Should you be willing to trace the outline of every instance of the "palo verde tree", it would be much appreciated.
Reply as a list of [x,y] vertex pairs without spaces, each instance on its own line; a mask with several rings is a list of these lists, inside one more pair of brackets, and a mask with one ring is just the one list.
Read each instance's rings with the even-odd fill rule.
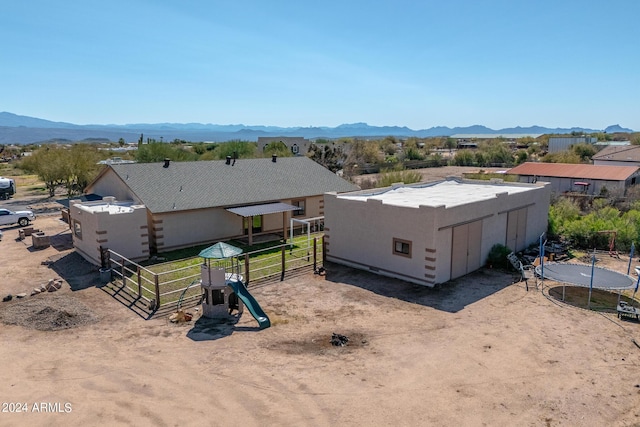
[[65,163],[64,148],[53,145],[47,145],[33,152],[31,156],[25,157],[19,166],[28,173],[32,173],[37,175],[39,179],[43,181],[50,197],[55,195],[56,188],[64,183],[67,177],[67,168]]
[[23,159],[20,166],[25,171],[36,174],[44,183],[50,197],[55,196],[56,189],[60,186],[66,186],[68,196],[81,192],[96,175],[100,168],[97,164],[101,157],[96,147],[86,144],[75,144],[69,148],[52,145],[44,146],[34,151],[32,155]]
[[263,152],[263,156],[268,157],[275,155],[279,157],[290,157],[294,155],[289,148],[281,141],[272,141],[264,147]]
[[101,157],[97,147],[89,144],[75,144],[63,154],[66,159],[66,177],[64,183],[67,189],[67,196],[70,197],[75,194],[81,193],[84,189],[97,175],[101,167],[98,163]]
[[234,152],[237,158],[251,158],[255,157],[255,153],[257,148],[257,144],[253,142],[237,140],[234,140],[219,144],[216,148],[215,153],[218,159],[224,159],[228,156],[234,157]]
[[180,145],[160,142],[151,142],[147,144],[140,144],[136,154],[136,160],[141,163],[161,162],[166,158],[176,161],[194,161],[198,159],[198,155],[195,153],[186,149]]

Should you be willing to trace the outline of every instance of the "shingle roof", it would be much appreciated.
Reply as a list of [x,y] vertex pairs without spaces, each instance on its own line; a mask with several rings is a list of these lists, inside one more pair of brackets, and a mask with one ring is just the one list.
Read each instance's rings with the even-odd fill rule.
[[621,181],[625,180],[638,171],[639,168],[635,166],[620,166],[598,165],[576,164],[554,163],[540,163],[526,162],[507,171],[507,174],[518,175],[543,176],[565,178],[594,179],[616,181]]
[[260,203],[313,196],[331,192],[357,191],[358,187],[348,182],[309,158],[301,156],[280,158],[274,163],[271,158],[236,160],[234,165],[227,165],[225,161],[170,162],[168,168],[162,163],[142,163],[113,165],[109,166],[122,180],[151,212],[155,213],[215,207],[227,207]]
[[634,145],[629,145],[625,146],[609,146],[603,149],[599,152],[592,156],[592,159],[597,160],[623,161],[634,162],[640,162],[640,146]]

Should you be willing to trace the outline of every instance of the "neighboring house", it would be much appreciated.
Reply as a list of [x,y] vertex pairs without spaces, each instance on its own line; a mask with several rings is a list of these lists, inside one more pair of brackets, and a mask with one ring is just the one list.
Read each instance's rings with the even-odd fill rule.
[[324,214],[324,193],[352,191],[359,188],[306,157],[278,158],[274,156],[270,159],[246,159],[218,161],[143,163],[108,165],[84,191],[102,196],[100,201],[70,201],[69,218],[74,237],[74,245],[85,258],[98,264],[100,258],[100,246],[111,249],[133,259],[148,258],[150,254],[234,238],[245,238],[251,245],[254,238],[274,234],[285,235],[290,214],[299,219],[318,217]]
[[496,244],[503,244],[515,251],[524,249],[546,231],[550,198],[550,189],[547,183],[527,184],[449,179],[445,181],[426,184],[398,185],[382,189],[366,190],[340,194],[334,193],[325,195],[325,227],[326,259],[330,261],[423,285],[432,286],[463,276],[483,266],[491,249]]
[[598,141],[596,137],[580,136],[568,136],[566,137],[550,137],[548,143],[548,152],[552,153],[569,150],[572,145],[583,143],[594,144]]
[[592,157],[594,165],[628,166],[633,166],[640,167],[640,146],[636,145],[628,145],[624,146],[616,145],[612,145],[602,149]]
[[312,142],[309,140],[302,137],[291,137],[277,136],[275,137],[258,137],[257,145],[259,152],[263,152],[267,145],[273,142],[281,142],[287,146],[291,152],[295,155],[304,155],[308,152]]
[[579,192],[592,195],[598,195],[605,191],[616,192],[624,194],[627,188],[637,183],[640,173],[640,169],[636,166],[617,166],[557,163],[540,163],[526,162],[505,172],[511,175],[519,175],[519,182],[534,183],[539,181],[550,182],[552,191],[557,193],[572,192]]

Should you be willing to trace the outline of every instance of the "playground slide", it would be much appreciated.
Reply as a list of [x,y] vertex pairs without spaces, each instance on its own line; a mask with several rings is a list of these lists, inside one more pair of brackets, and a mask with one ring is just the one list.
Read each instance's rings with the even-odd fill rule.
[[253,316],[257,321],[261,330],[270,327],[270,320],[253,296],[249,292],[242,281],[228,281],[227,284],[232,287],[233,290]]

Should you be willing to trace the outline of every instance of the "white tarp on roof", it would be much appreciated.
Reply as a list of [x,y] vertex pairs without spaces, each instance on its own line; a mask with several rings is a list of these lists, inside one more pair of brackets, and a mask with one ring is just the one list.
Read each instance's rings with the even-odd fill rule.
[[300,210],[302,208],[299,207],[280,202],[276,203],[271,203],[238,207],[232,208],[227,208],[226,210],[232,213],[245,217],[255,216],[290,211]]

